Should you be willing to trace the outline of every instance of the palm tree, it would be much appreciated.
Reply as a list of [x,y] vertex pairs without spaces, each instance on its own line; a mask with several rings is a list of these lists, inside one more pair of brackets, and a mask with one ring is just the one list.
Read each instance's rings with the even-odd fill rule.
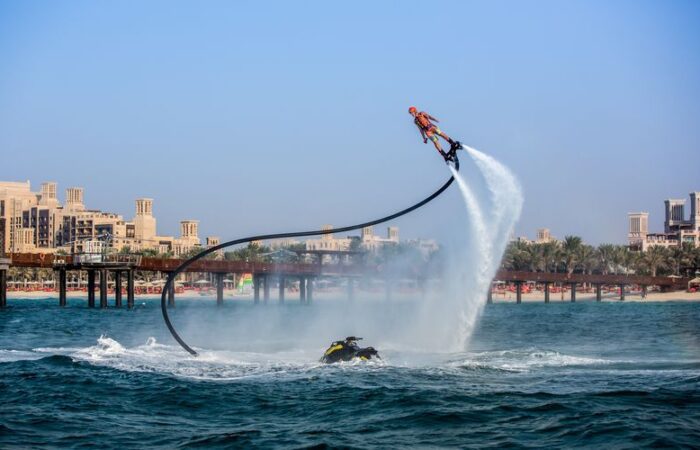
[[686,275],[689,269],[694,267],[695,251],[696,250],[694,244],[687,242],[683,242],[681,246],[672,248],[669,254],[668,266],[672,269],[672,274],[679,276],[681,275],[681,270],[685,269]]
[[657,276],[657,271],[661,268],[666,267],[669,252],[665,247],[659,246],[650,246],[643,254],[640,259],[640,261],[653,277]]
[[532,272],[543,272],[545,267],[545,262],[542,244],[531,244],[527,246],[525,251],[526,253],[528,269]]
[[529,245],[528,243],[520,241],[512,241],[508,246],[502,261],[502,265],[505,269],[510,270],[520,271],[529,269],[531,265]]
[[582,241],[581,237],[575,236],[565,236],[562,246],[563,253],[561,257],[568,275],[573,274],[578,262],[579,252],[582,245]]
[[628,247],[620,245],[616,245],[614,248],[611,261],[612,265],[612,270],[614,274],[627,273],[630,268],[629,264],[630,260],[630,252]]
[[269,253],[270,249],[269,248],[256,243],[249,243],[247,247],[239,248],[233,251],[225,252],[224,257],[226,260],[255,262],[264,262],[269,261],[269,257],[263,256],[264,253]]
[[544,272],[556,271],[556,265],[558,260],[561,259],[561,244],[557,241],[551,241],[542,244],[542,256],[544,260]]
[[584,274],[592,274],[594,269],[597,265],[598,262],[596,253],[596,249],[590,245],[584,244],[579,248],[578,255],[578,261],[581,268]]
[[613,265],[613,262],[615,258],[616,246],[612,244],[602,244],[598,246],[597,252],[598,268],[604,276],[605,275],[609,274]]

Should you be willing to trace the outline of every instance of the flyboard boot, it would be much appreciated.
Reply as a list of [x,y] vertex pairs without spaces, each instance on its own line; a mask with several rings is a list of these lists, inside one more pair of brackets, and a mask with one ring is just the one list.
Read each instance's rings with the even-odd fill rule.
[[451,146],[449,152],[447,152],[446,157],[445,156],[446,161],[452,161],[456,158],[456,154],[457,150],[462,149],[464,149],[463,148],[462,144],[458,141],[450,140],[450,144]]

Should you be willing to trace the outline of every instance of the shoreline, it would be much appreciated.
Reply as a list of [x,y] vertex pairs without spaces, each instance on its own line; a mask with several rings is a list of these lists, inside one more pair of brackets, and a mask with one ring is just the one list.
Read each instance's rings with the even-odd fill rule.
[[[646,298],[642,298],[640,292],[626,293],[625,300],[620,300],[618,293],[607,293],[602,295],[602,302],[669,302],[678,301],[691,302],[695,301],[700,302],[700,292],[691,293],[686,291],[674,291],[670,292],[648,292]],[[8,300],[39,299],[58,300],[58,292],[52,291],[9,291],[7,295]],[[515,292],[492,293],[493,303],[516,303],[516,296]],[[215,299],[217,294],[213,292],[201,296],[197,291],[188,291],[176,294],[176,298],[181,297],[192,299],[202,298],[202,300]],[[321,300],[337,300],[346,298],[343,290],[335,291],[316,292]],[[532,292],[522,293],[522,302],[539,302],[544,303],[544,294],[541,290]],[[241,294],[236,290],[224,290],[224,299],[233,300],[252,300],[253,294]],[[550,303],[571,303],[570,292],[565,292],[562,298],[562,293],[550,293]],[[577,292],[575,301],[596,301],[595,292]],[[135,294],[135,300],[149,300],[162,298],[160,293],[155,294]],[[67,291],[67,298],[82,298],[87,299],[87,291]],[[358,291],[355,295],[376,298],[379,302],[384,299],[383,295],[379,295],[375,292],[366,292]],[[297,292],[286,291],[285,299],[291,302],[298,301]],[[395,299],[406,297],[408,293],[395,293]],[[277,296],[271,296],[270,301],[277,302]],[[110,293],[108,299],[114,300],[114,294]],[[122,294],[122,301],[126,302],[126,295]],[[100,295],[96,290],[96,300]],[[420,296],[420,292],[416,292],[415,296]]]
[[[620,300],[619,293],[606,293],[602,295],[602,302],[659,302],[682,301],[696,301],[700,302],[700,292],[691,293],[686,291],[673,291],[671,292],[648,292],[646,298],[642,298],[641,292],[625,293],[625,300]],[[516,303],[516,293],[508,291],[504,293],[493,293],[492,298],[494,303]],[[541,291],[522,293],[522,302],[540,302],[544,303],[544,293]],[[563,297],[561,293],[550,293],[550,303],[559,302],[571,303],[570,292],[564,292]],[[576,301],[596,301],[596,296],[595,292],[576,292]]]

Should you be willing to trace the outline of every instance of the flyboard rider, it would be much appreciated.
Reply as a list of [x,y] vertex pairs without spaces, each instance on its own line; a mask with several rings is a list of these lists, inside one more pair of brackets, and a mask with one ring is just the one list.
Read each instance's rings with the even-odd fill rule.
[[[418,128],[425,144],[430,139],[437,150],[446,161],[452,161],[456,153],[456,150],[462,148],[462,147],[459,141],[454,141],[437,127],[433,122],[438,122],[440,121],[423,110],[419,112],[415,106],[411,106],[408,111],[414,118],[414,123]],[[440,144],[438,137],[441,137],[450,144],[450,151],[446,153],[443,150]]]

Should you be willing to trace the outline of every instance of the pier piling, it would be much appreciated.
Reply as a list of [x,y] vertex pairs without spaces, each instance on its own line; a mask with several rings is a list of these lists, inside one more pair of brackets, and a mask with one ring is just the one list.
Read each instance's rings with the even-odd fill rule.
[[254,299],[255,304],[259,303],[260,299],[260,290],[261,276],[256,274],[253,275]]
[[600,302],[601,300],[602,302],[602,285],[600,284],[596,284],[596,301]]
[[134,270],[132,269],[127,271],[127,308],[129,309],[133,308],[134,304],[134,296],[135,298],[134,291],[135,287],[134,278]]
[[285,291],[285,285],[286,281],[285,277],[280,276],[279,279],[279,289],[278,300],[280,304],[284,303]]
[[570,294],[571,302],[576,302],[576,288],[577,284],[573,282],[569,284],[571,285],[570,286],[571,291]]
[[493,296],[492,289],[492,285],[490,284],[488,289],[487,298],[487,304],[492,304],[493,302]]
[[300,303],[303,304],[306,302],[306,277],[300,277],[299,280]]
[[623,301],[625,300],[625,286],[624,284],[620,284],[620,300]]
[[168,285],[167,296],[167,302],[169,307],[175,307],[175,281],[174,279],[172,284],[171,282],[169,286]]
[[100,295],[100,308],[105,308],[109,305],[107,304],[108,290],[108,271],[105,269],[100,269],[100,281],[99,285]]
[[306,304],[310,304],[312,302],[313,298],[313,277],[308,277],[307,281]]
[[263,290],[263,301],[264,303],[268,303],[270,296],[270,276],[266,274],[266,275],[263,276],[263,283],[264,281]]
[[7,304],[7,271],[6,266],[2,265],[2,261],[0,261],[0,308],[5,308]]
[[88,294],[88,307],[93,308],[95,307],[95,271],[96,270],[92,269],[87,270],[88,278],[88,288],[87,286]]
[[217,273],[216,276],[216,294],[217,306],[219,306],[223,305],[224,278],[225,274],[221,273]]
[[522,303],[522,286],[523,282],[521,281],[517,281],[515,282],[516,288],[516,303],[518,304]]
[[0,308],[5,308],[7,305],[7,274],[9,267],[11,263],[11,259],[5,257],[5,248],[2,234],[0,232]]
[[545,303],[549,303],[550,301],[550,282],[545,282],[544,285],[544,301]]
[[62,268],[57,271],[58,273],[59,295],[59,306],[65,307],[67,303],[67,272],[65,268]]
[[114,273],[115,281],[115,307],[120,308],[122,307],[122,271],[118,270]]

